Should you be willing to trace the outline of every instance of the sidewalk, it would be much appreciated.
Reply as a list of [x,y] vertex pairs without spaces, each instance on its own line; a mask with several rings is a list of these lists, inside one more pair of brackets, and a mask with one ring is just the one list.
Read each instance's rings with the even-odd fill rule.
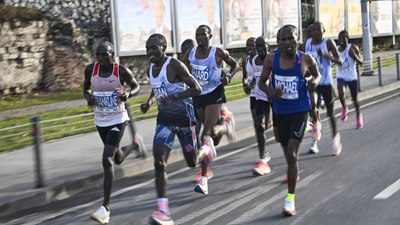
[[[36,174],[33,146],[0,154],[0,218],[21,210],[43,205],[72,196],[95,185],[101,185],[103,176],[101,161],[102,144],[97,132],[93,132],[48,142],[42,144],[42,154],[44,182],[45,187],[36,188]],[[382,88],[378,86],[378,76],[361,77],[361,83],[362,91],[359,95],[360,102],[390,91],[400,90],[400,82],[396,78],[396,68],[394,66],[381,71],[385,76]],[[230,110],[234,112],[236,121],[237,141],[254,136],[249,107],[248,97],[226,103]],[[120,166],[116,166],[116,179],[137,175],[153,169],[153,160],[150,153],[149,159],[137,159],[131,156]],[[146,147],[150,152],[155,128],[155,118],[136,123],[137,130],[144,138]],[[169,164],[183,159],[181,151],[172,151],[170,156]],[[127,145],[130,139],[128,133],[122,140],[121,145]],[[219,146],[228,145],[224,137]],[[334,108],[339,108],[340,104],[337,100]],[[178,148],[178,141],[175,141],[175,148]]]

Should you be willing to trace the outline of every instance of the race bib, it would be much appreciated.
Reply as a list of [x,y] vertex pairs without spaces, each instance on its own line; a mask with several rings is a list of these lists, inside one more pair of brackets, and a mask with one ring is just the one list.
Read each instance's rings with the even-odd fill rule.
[[285,76],[275,75],[275,89],[281,89],[283,90],[283,94],[282,98],[291,100],[298,99],[298,90],[297,86],[298,82],[298,77],[296,76]]
[[192,75],[199,81],[200,85],[207,84],[210,78],[210,74],[209,67],[205,66],[198,65],[192,64],[191,64],[192,68]]
[[95,98],[96,104],[95,111],[98,112],[116,112],[120,111],[119,102],[118,96],[116,92],[99,92],[95,91],[94,93],[93,91],[94,100]]

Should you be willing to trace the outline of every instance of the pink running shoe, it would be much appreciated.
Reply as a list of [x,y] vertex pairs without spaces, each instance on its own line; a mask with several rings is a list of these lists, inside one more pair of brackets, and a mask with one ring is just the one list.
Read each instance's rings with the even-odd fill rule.
[[149,219],[151,224],[168,225],[174,225],[174,222],[169,214],[164,212],[160,210],[156,210],[158,211],[154,211],[152,215]]
[[348,111],[348,107],[345,107],[342,111],[340,118],[342,121],[342,122],[346,122],[348,119],[348,114],[347,116],[349,109]]
[[362,129],[364,126],[363,118],[361,114],[359,114],[361,115],[357,117],[356,122],[356,128],[358,129]]

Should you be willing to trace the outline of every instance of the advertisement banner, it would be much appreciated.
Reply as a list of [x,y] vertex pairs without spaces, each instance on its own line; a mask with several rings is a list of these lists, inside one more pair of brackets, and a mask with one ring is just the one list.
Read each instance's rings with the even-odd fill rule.
[[262,35],[262,20],[261,1],[247,0],[225,0],[224,3],[225,20],[226,28],[225,30],[226,32],[227,47],[231,47],[236,46],[244,47],[246,40],[250,37],[258,37]]
[[370,4],[370,8],[371,28],[371,32],[373,36],[384,34],[390,34],[393,32],[392,9],[392,1],[372,1]]
[[340,31],[344,30],[345,26],[344,22],[345,20],[345,6],[344,1],[346,0],[320,0],[319,11],[319,21],[324,25],[325,29],[324,37],[330,37],[337,38],[338,34]]
[[171,5],[171,0],[115,0],[116,10],[116,25],[118,42],[119,46],[118,48],[120,55],[143,54],[145,53],[145,42],[150,35],[154,33],[160,33],[164,35],[167,41],[167,44],[170,49],[173,45],[172,40],[172,28]]
[[358,0],[348,0],[348,28],[349,36],[361,36],[362,34],[362,21],[361,6],[361,2]]
[[177,21],[178,43],[178,48],[185,39],[193,39],[195,42],[195,32],[198,26],[204,24],[205,24],[211,27],[213,37],[211,39],[211,44],[219,46],[221,45],[221,20],[219,0],[176,0],[176,15]]
[[400,32],[400,1],[393,1],[393,25],[394,30],[393,30],[395,34],[399,34]]
[[301,13],[301,10],[299,10],[299,4],[298,0],[265,0],[265,9],[266,15],[267,29],[265,35],[269,43],[276,43],[276,36],[277,32],[283,25],[290,24],[294,25],[300,29],[299,24],[299,13]]

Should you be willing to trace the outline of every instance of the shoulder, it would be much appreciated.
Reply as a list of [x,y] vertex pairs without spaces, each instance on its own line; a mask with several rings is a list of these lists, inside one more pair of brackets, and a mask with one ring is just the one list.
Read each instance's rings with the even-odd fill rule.
[[88,65],[85,67],[85,74],[91,73],[89,74],[91,74],[94,68],[95,63],[92,63]]
[[124,74],[127,73],[131,74],[132,73],[131,70],[127,67],[123,65],[118,64],[119,66],[119,72]]
[[310,54],[300,51],[299,51],[301,55],[302,59],[302,61],[306,62],[308,64],[312,63],[314,60],[314,59]]

